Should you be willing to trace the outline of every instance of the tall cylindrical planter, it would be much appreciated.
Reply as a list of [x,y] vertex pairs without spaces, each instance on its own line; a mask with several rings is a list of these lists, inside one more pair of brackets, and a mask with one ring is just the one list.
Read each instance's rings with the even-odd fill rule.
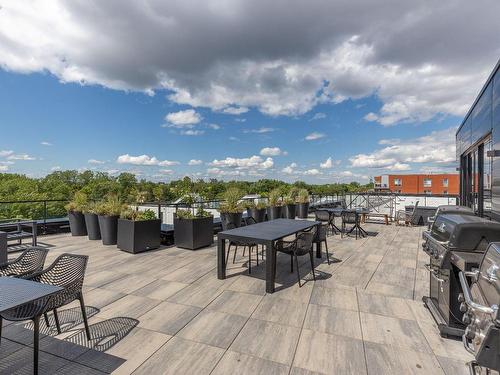
[[282,207],[280,206],[273,206],[271,207],[267,207],[267,216],[268,220],[273,220],[278,219],[282,217]]
[[70,228],[72,236],[85,236],[87,235],[87,231],[85,222],[85,218],[82,212],[74,211],[69,211],[68,214]]
[[232,225],[233,223],[236,228],[241,226],[242,216],[242,212],[237,212],[239,213],[221,213],[220,215],[222,224],[224,229],[226,228],[227,224],[231,223]]
[[298,210],[297,215],[299,218],[304,219],[308,217],[309,209],[309,203],[299,203],[297,206]]
[[296,215],[296,205],[294,204],[287,204],[285,207],[285,217],[289,219],[295,219]]
[[100,240],[101,236],[98,218],[97,214],[91,213],[86,213],[84,214],[85,218],[85,222],[89,240]]
[[257,222],[263,222],[265,219],[266,209],[264,208],[260,209],[254,208],[250,208],[252,209],[248,209],[247,213],[249,217],[251,217]]
[[98,218],[101,236],[103,245],[117,245],[117,232],[118,216],[103,216],[99,215]]

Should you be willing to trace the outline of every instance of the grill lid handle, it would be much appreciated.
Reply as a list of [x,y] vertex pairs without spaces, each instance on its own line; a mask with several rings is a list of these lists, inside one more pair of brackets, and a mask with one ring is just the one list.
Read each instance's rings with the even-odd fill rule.
[[479,304],[473,301],[471,295],[469,286],[467,281],[464,275],[470,276],[477,280],[478,275],[479,271],[472,272],[459,272],[459,278],[460,282],[463,292],[465,302],[472,310],[477,311],[488,314],[494,314],[498,309],[498,305],[493,305],[490,307]]

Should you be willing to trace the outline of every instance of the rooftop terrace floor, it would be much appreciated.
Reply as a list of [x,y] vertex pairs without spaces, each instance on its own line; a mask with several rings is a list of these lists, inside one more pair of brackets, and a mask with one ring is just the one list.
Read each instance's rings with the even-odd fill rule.
[[[136,255],[121,252],[114,246],[103,246],[100,242],[66,235],[40,237],[40,244],[50,247],[46,266],[59,254],[66,252],[90,255],[84,292],[93,340],[86,341],[78,305],[72,304],[59,310],[63,333],[58,335],[53,324],[48,329],[42,321],[40,374],[99,374],[113,372],[119,374],[284,374],[302,375],[323,374],[467,374],[466,361],[470,360],[460,341],[441,338],[430,314],[420,300],[428,291],[428,274],[423,266],[428,258],[420,248],[422,228],[414,228],[368,224],[363,227],[373,234],[363,240],[330,235],[328,242],[329,250],[339,261],[328,266],[325,259],[315,259],[317,282],[312,281],[308,257],[304,257],[300,269],[306,284],[300,289],[295,274],[290,273],[288,256],[278,256],[277,291],[271,295],[265,293],[264,266],[252,265],[252,274],[248,275],[245,258],[234,264],[229,262],[227,280],[218,280],[216,276],[216,247],[191,251],[171,247]],[[32,356],[32,324],[4,322],[3,336],[0,348],[0,374],[30,373]]]

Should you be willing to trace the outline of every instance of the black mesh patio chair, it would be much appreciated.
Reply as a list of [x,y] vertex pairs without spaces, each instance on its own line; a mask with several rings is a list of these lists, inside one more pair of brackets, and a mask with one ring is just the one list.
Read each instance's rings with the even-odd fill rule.
[[[248,266],[249,274],[251,274],[251,266],[252,258],[251,260],[252,252],[253,248],[256,247],[257,257],[257,267],[259,264],[258,253],[258,249],[257,244],[249,244],[236,241],[229,241],[225,264],[227,266],[230,253],[232,247],[234,247],[233,264],[235,263],[237,251],[239,246],[243,246],[243,258],[245,255],[245,251],[247,246],[249,249],[249,259]],[[223,230],[229,230],[237,228],[234,223],[228,222],[223,225]]]
[[332,234],[337,234],[336,233],[338,229],[335,225],[334,218],[335,216],[328,211],[326,210],[319,210],[315,211],[315,220],[324,223],[326,223],[327,234],[328,234],[328,230],[330,230]]
[[21,277],[26,276],[38,271],[42,270],[48,250],[48,249],[36,247],[31,247],[23,251],[21,255],[15,259],[2,264],[0,264],[0,276],[8,276]]
[[38,373],[39,331],[39,321],[41,316],[44,315],[48,326],[47,312],[53,311],[58,333],[61,333],[56,309],[77,299],[79,299],[87,337],[90,341],[90,331],[88,325],[83,298],[82,291],[83,280],[88,258],[87,256],[69,254],[67,253],[61,255],[45,270],[33,274],[24,278],[38,282],[58,286],[64,288],[61,291],[44,298],[3,311],[0,315],[0,339],[1,335],[2,319],[13,321],[33,320],[34,340],[33,344],[34,352],[34,374]]
[[[359,225],[360,223],[360,216],[354,212],[350,211],[346,211],[342,212],[342,229],[341,233],[343,238],[343,235],[348,233],[355,229],[356,228],[354,227]],[[347,232],[347,225],[350,224],[354,225]],[[356,240],[358,236],[358,232],[359,231],[355,230]]]
[[85,307],[82,290],[85,272],[88,260],[88,256],[65,253],[57,258],[47,269],[33,274],[26,278],[33,281],[58,286],[63,288],[63,290],[51,296],[46,306],[44,315],[47,326],[49,326],[49,322],[47,312],[52,311],[56,325],[57,331],[60,335],[61,331],[57,309],[76,300],[79,301],[83,318],[86,334],[89,341],[91,338]]
[[327,261],[330,266],[329,252],[327,242],[327,237],[328,225],[323,224],[321,225],[320,225],[316,232],[316,234],[314,238],[313,243],[318,244],[324,243],[325,248],[327,257]]
[[[291,255],[290,256],[291,264],[291,271],[293,274],[293,264],[295,260],[296,271],[299,285],[300,288],[302,286],[301,281],[299,269],[298,258],[299,256],[303,256],[309,254],[310,258],[311,266],[311,271],[313,275],[313,279],[316,280],[315,275],[314,269],[313,248],[313,242],[316,236],[317,227],[315,227],[309,231],[299,233],[296,238],[292,241],[278,240],[275,244],[276,251]],[[276,268],[276,262],[275,265]]]

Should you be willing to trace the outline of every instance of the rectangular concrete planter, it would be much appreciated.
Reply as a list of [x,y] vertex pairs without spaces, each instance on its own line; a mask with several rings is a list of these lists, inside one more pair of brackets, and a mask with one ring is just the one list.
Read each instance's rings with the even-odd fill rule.
[[174,216],[174,234],[175,244],[177,247],[194,250],[212,245],[213,241],[213,216],[208,217],[187,219],[181,219]]
[[151,220],[135,221],[124,219],[118,219],[117,242],[117,246],[119,249],[133,254],[149,250],[155,249],[160,247],[161,226],[161,222],[159,219]]

